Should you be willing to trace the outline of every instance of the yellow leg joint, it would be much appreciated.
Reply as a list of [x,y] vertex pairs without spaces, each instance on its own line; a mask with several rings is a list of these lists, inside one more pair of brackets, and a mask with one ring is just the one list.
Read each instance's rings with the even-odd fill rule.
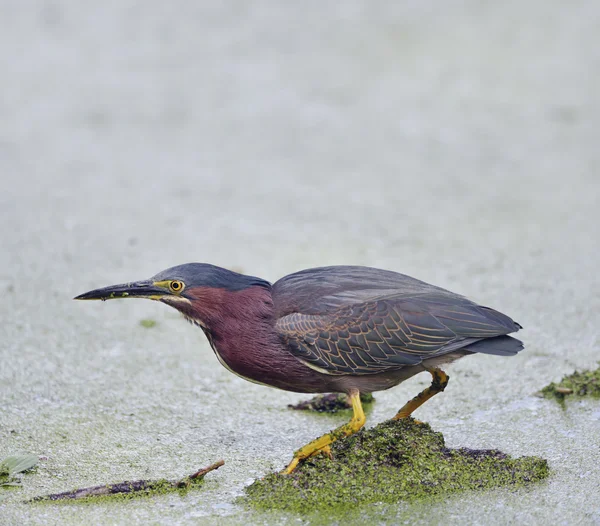
[[409,417],[412,413],[414,411],[424,403],[438,393],[444,391],[444,390],[448,383],[449,377],[442,369],[433,368],[428,370],[432,376],[432,384],[403,406],[393,418],[393,420],[397,420]]
[[349,422],[309,443],[295,452],[292,460],[285,470],[281,474],[289,474],[293,472],[301,461],[314,455],[322,451],[331,457],[331,453],[329,445],[340,438],[356,433],[364,426],[366,419],[360,399],[360,395],[358,390],[351,390],[349,397],[353,410],[353,417]]

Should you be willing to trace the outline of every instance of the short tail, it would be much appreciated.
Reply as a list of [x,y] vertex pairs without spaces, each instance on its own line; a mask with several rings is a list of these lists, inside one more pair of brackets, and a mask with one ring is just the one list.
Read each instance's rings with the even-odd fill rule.
[[465,350],[492,355],[505,356],[511,356],[515,355],[524,348],[523,343],[518,339],[508,336],[496,336],[498,337],[487,338],[476,342],[465,347]]

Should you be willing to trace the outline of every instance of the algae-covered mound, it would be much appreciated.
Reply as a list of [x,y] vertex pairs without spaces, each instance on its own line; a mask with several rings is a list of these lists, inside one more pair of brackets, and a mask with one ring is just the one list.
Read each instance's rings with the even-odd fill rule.
[[600,366],[598,369],[579,372],[575,371],[573,374],[566,376],[558,383],[552,383],[542,389],[541,393],[548,398],[554,398],[561,402],[568,396],[577,396],[581,397],[586,396],[600,398]]
[[464,490],[524,485],[548,477],[548,466],[544,459],[533,457],[511,458],[497,450],[447,449],[441,433],[434,432],[428,424],[421,424],[409,418],[397,421],[389,421],[334,443],[331,448],[334,460],[318,455],[304,462],[290,475],[272,474],[246,488],[247,500],[253,507],[287,509],[297,511],[308,511],[316,509],[356,506],[374,502],[395,502],[439,495]]
[[[338,412],[351,409],[351,405],[348,400],[348,395],[341,393],[329,393],[331,394],[318,395],[308,400],[303,401],[297,404],[289,404],[288,407],[295,410],[301,410],[312,411],[322,413],[338,413]],[[361,394],[360,396],[362,404],[365,406],[365,410],[367,410],[369,405],[374,402],[374,398],[372,394]]]

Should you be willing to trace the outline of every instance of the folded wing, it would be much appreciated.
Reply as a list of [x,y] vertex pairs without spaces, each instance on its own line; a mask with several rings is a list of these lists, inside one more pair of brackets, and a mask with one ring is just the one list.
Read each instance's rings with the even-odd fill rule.
[[[315,269],[284,278],[273,286],[275,305],[279,313],[276,328],[292,353],[309,366],[327,374],[374,374],[419,363],[426,359],[465,348],[471,344],[517,331],[521,327],[507,316],[489,308],[480,306],[461,296],[396,273],[361,267],[329,267],[324,269]],[[499,347],[481,345],[473,345],[473,352],[491,352]],[[378,273],[383,273],[383,280],[376,280]],[[309,272],[315,273],[312,280]]]

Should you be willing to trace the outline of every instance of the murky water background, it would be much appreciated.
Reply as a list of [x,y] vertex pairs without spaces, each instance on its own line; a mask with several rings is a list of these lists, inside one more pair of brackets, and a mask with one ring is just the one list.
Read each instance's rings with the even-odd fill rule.
[[[459,494],[440,501],[349,510],[345,523],[600,524],[600,404],[596,401],[572,402],[565,411],[533,393],[577,368],[595,367],[600,358],[598,321],[600,312],[599,247],[600,8],[597,2],[399,2],[384,6],[356,0],[336,4],[263,2],[48,2],[31,0],[0,5],[0,183],[0,458],[20,450],[47,456],[36,473],[25,477],[23,490],[0,491],[0,522],[7,524],[253,523],[264,524],[328,523],[331,517],[248,512],[233,501],[254,478],[284,466],[295,448],[342,422],[338,417],[294,413],[285,406],[303,397],[250,384],[221,368],[201,333],[165,306],[148,302],[75,303],[70,298],[93,287],[146,277],[163,268],[188,261],[207,261],[273,279],[302,268],[330,264],[364,264],[397,270],[460,292],[509,314],[523,324],[527,351],[512,359],[475,355],[452,365],[449,389],[417,412],[455,447],[499,448],[513,455],[543,455],[554,472],[548,481],[527,490]],[[35,495],[127,479],[182,476],[223,457],[227,465],[207,477],[204,489],[186,494],[98,505],[26,506],[20,501]],[[420,376],[378,396],[367,425],[388,418],[429,380]],[[147,317],[159,323],[149,330],[138,323]]]

